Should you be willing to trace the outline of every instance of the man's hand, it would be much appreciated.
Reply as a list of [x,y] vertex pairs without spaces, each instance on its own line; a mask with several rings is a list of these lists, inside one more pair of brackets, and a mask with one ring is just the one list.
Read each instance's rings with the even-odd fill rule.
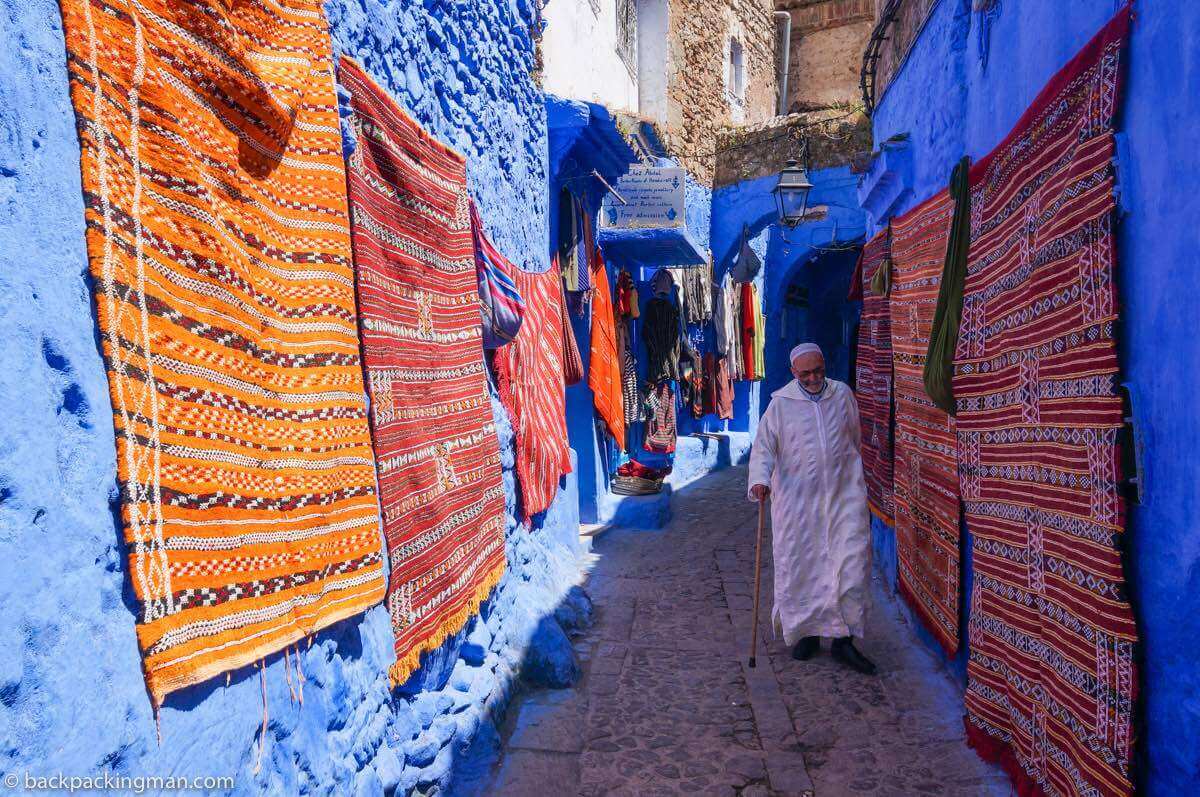
[[770,495],[770,487],[764,484],[755,484],[750,489],[751,494],[757,501],[765,501]]

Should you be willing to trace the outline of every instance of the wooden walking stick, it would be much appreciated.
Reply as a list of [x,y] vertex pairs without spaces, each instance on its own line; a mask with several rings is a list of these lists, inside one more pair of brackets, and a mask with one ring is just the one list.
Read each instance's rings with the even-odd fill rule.
[[748,665],[751,669],[756,667],[756,652],[760,597],[761,567],[761,551],[763,538],[765,517],[765,498],[760,498],[758,504],[757,538],[755,552],[754,593],[752,631]]

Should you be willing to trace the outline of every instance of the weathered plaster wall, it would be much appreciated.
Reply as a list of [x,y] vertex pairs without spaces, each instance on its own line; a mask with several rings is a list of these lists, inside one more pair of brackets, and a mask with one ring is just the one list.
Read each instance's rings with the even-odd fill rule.
[[[542,84],[547,92],[561,97],[599,103],[614,111],[639,112],[639,88],[636,73],[628,68],[616,50],[616,4],[610,0],[594,3],[590,0],[555,0],[546,4],[544,15],[546,27],[542,42],[543,63]],[[585,51],[589,57],[579,57]]]
[[[1128,60],[1128,79],[1120,127],[1126,137],[1117,161],[1121,206],[1125,214],[1119,232],[1119,284],[1123,322],[1120,344],[1125,378],[1133,389],[1137,422],[1144,439],[1146,502],[1132,509],[1126,538],[1129,576],[1142,645],[1143,744],[1139,775],[1146,795],[1200,793],[1200,533],[1200,495],[1194,453],[1200,446],[1200,413],[1195,411],[1200,341],[1194,333],[1190,298],[1200,292],[1194,221],[1200,213],[1200,157],[1187,133],[1200,113],[1200,74],[1195,55],[1200,43],[1200,16],[1191,2],[1154,3],[1138,3]],[[909,132],[912,172],[899,213],[943,188],[953,162],[964,153],[979,158],[999,143],[1049,78],[1081,48],[1120,7],[1120,2],[1006,0],[986,39],[979,37],[979,18],[964,0],[941,0],[902,71],[882,98],[875,120],[875,141]],[[985,69],[980,45],[990,47],[990,59]]]
[[[93,776],[103,769],[126,775],[234,775],[238,794],[365,794],[446,787],[468,743],[506,703],[522,667],[533,676],[567,668],[565,639],[551,615],[576,573],[578,523],[571,480],[545,518],[528,531],[512,522],[511,430],[497,405],[510,516],[507,530],[509,571],[477,620],[436,652],[404,688],[392,693],[385,678],[393,653],[388,617],[381,606],[319,634],[297,657],[306,678],[303,707],[292,701],[281,654],[269,658],[261,676],[252,666],[172,696],[161,713],[162,743],[158,743],[140,668],[125,560],[114,515],[116,492],[111,410],[96,339],[85,257],[77,139],[68,94],[60,17],[54,0],[2,0],[0,10],[0,334],[0,602],[6,616],[0,634],[0,772]],[[534,5],[526,0],[451,3],[440,0],[384,4],[369,0],[329,0],[328,9],[338,47],[356,56],[425,125],[468,157],[471,186],[502,250],[529,269],[546,266],[545,127],[542,98],[532,81]],[[264,707],[260,677],[266,686],[267,731],[260,736]]]

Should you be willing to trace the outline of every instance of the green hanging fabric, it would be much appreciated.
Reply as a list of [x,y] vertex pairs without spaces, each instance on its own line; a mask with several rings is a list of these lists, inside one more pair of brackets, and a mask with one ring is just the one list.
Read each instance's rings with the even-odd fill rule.
[[891,224],[889,220],[887,230],[887,240],[886,249],[887,253],[883,261],[877,269],[870,283],[870,288],[872,292],[881,297],[886,298],[890,295],[892,262],[891,257]]
[[963,296],[970,241],[970,193],[968,177],[971,159],[965,156],[954,168],[950,182],[949,191],[955,205],[945,261],[930,337],[923,377],[926,392],[936,405],[952,416],[957,413],[952,386],[953,365],[962,311]]

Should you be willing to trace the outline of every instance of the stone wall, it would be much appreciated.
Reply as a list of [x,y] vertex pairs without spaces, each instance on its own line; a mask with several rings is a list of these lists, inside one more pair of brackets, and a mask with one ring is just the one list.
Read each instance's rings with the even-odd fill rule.
[[714,176],[714,188],[778,173],[790,159],[799,159],[804,137],[809,141],[809,165],[813,170],[848,164],[869,156],[871,149],[871,122],[862,114],[848,110],[831,109],[806,113],[795,113],[773,119],[759,125],[724,129],[718,134]]
[[791,47],[789,66],[787,108],[792,111],[802,111],[842,103],[856,103],[860,101],[859,81],[863,51],[873,26],[875,9],[873,0],[779,0],[778,10],[790,12],[792,18]]
[[[760,122],[774,116],[777,99],[777,30],[773,15],[773,0],[672,0],[670,9],[668,75],[668,111],[663,138],[667,148],[700,182],[711,182],[715,165],[714,150],[717,131],[725,125]],[[733,110],[726,95],[727,69],[731,36],[735,36],[742,44],[746,80],[745,103],[740,113]]]
[[[98,346],[85,253],[78,141],[68,93],[62,27],[55,0],[0,0],[0,269],[0,565],[0,770],[5,777],[114,774],[128,776],[234,776],[237,794],[365,794],[447,791],[473,740],[486,737],[518,683],[518,673],[560,675],[570,670],[569,650],[554,612],[578,607],[562,597],[576,575],[577,503],[571,480],[545,518],[529,529],[515,523],[511,432],[500,406],[495,406],[505,464],[508,572],[476,621],[424,659],[423,668],[399,691],[387,688],[393,642],[387,612],[380,606],[318,634],[296,659],[306,679],[303,704],[293,701],[282,654],[170,696],[162,710],[160,742],[143,681],[131,610],[132,596],[118,521],[112,410]],[[502,250],[527,269],[547,266],[546,137],[543,100],[531,77],[537,9],[531,0],[377,2],[373,0],[329,0],[327,8],[337,48],[352,55],[433,133],[468,157],[471,191]]]

